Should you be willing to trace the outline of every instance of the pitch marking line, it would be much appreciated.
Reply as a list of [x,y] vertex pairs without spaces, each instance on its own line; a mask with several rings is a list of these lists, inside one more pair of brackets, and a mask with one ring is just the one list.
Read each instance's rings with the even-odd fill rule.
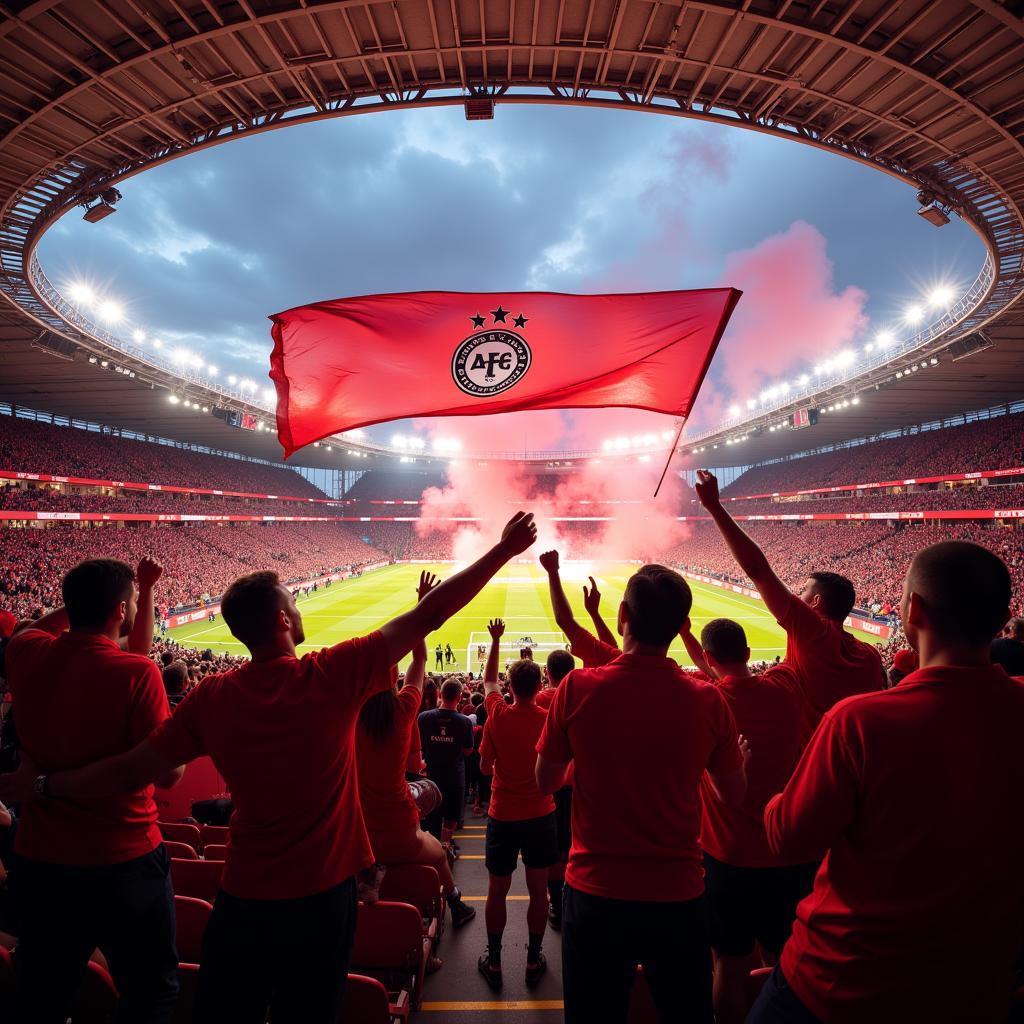
[[426,1001],[421,1004],[420,1010],[426,1012],[440,1011],[445,1012],[510,1011],[551,1010],[556,1011],[564,1011],[564,1002],[560,1000],[508,1000],[495,1002],[471,1001]]

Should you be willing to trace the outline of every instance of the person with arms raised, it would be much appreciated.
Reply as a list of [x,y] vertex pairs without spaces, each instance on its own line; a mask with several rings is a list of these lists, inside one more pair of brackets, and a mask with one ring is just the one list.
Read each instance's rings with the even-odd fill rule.
[[[221,613],[232,632],[250,650],[252,661],[223,674],[208,676],[152,735],[129,752],[80,769],[52,773],[38,799],[45,812],[45,803],[132,791],[207,753],[226,781],[234,800],[223,885],[206,931],[194,1015],[195,1024],[263,1024],[271,1006],[276,1024],[334,1024],[338,1017],[355,930],[356,874],[374,862],[359,804],[355,757],[355,728],[359,710],[368,697],[391,685],[390,670],[421,640],[474,598],[505,563],[526,550],[537,538],[532,516],[519,512],[507,523],[499,542],[480,559],[427,594],[414,608],[384,624],[378,631],[298,657],[296,647],[304,642],[302,619],[290,591],[269,571],[236,579],[224,596]],[[0,799],[14,791],[22,798],[33,795],[32,766],[25,766],[0,787]]]
[[64,1024],[90,954],[97,946],[104,952],[120,996],[119,1021],[146,1023],[171,1021],[178,991],[173,898],[167,854],[158,828],[152,783],[172,787],[183,771],[171,764],[116,790],[80,789],[57,798],[49,789],[48,775],[126,752],[167,720],[170,713],[160,671],[146,656],[153,636],[153,589],[163,567],[148,557],[140,562],[137,574],[121,560],[97,559],[82,562],[67,573],[62,584],[63,607],[16,631],[6,651],[6,664],[22,750],[22,791],[6,794],[8,802],[24,803],[15,842],[15,857],[8,884],[18,925],[19,987],[15,1021]]
[[724,800],[740,802],[745,793],[744,755],[732,713],[716,688],[684,674],[667,653],[689,614],[692,601],[689,586],[679,574],[661,565],[646,565],[629,579],[618,613],[618,629],[623,641],[622,654],[600,668],[572,670],[559,685],[537,748],[536,780],[541,793],[553,793],[563,785],[568,765],[573,762],[572,842],[563,898],[562,963],[566,1022],[625,1022],[637,963],[642,965],[661,1019],[712,1022],[711,965],[699,844],[701,778],[706,770]]
[[749,667],[750,649],[741,624],[721,617],[706,624],[700,634],[701,660],[734,714],[738,729],[750,744],[751,754],[747,767],[748,790],[741,804],[724,802],[706,775],[701,785],[702,809],[701,837],[712,949],[715,956],[714,999],[717,1024],[742,1024],[747,1012],[747,984],[750,957],[756,945],[775,962],[790,932],[797,904],[811,890],[817,864],[790,864],[769,849],[762,815],[767,801],[785,787],[802,752],[804,739],[796,681],[792,669],[785,665],[773,666],[754,676]]
[[791,863],[824,857],[811,894],[799,904],[792,934],[748,1019],[750,1023],[906,1024],[910,1020],[937,1024],[1005,1024],[1021,952],[1024,915],[1024,822],[1015,811],[1024,788],[1020,740],[1024,732],[1024,687],[990,662],[989,645],[1008,618],[1012,584],[1006,565],[992,552],[969,542],[944,542],[924,549],[913,558],[904,583],[900,617],[909,642],[919,657],[919,667],[889,690],[847,698],[825,714],[784,791],[767,804],[765,822],[770,849]]
[[492,639],[484,679],[488,715],[480,751],[482,773],[494,776],[487,824],[485,858],[489,881],[485,913],[488,947],[477,966],[493,990],[502,987],[501,951],[506,919],[506,898],[521,853],[530,901],[527,912],[529,940],[525,976],[527,987],[535,986],[548,968],[542,950],[547,914],[547,885],[549,869],[557,859],[555,807],[552,795],[539,793],[535,776],[536,748],[547,714],[534,702],[541,683],[541,668],[531,660],[522,659],[512,664],[507,677],[514,701],[511,706],[502,699],[498,683],[498,664],[501,638],[506,628],[500,618],[487,625]]
[[620,652],[613,636],[598,612],[600,595],[593,577],[590,577],[591,589],[583,588],[585,605],[595,624],[596,636],[576,621],[561,581],[560,575],[559,554],[555,549],[540,554],[539,561],[548,576],[553,615],[559,628],[570,642],[573,656],[582,661],[585,667],[594,667],[602,665],[618,656]]
[[[435,867],[451,912],[453,926],[458,929],[475,917],[475,910],[463,901],[453,879],[445,850],[437,838],[420,828],[419,813],[406,778],[411,738],[416,726],[427,657],[426,643],[422,639],[414,645],[412,661],[405,675],[404,686],[398,692],[393,685],[369,698],[359,711],[356,754],[360,801],[371,845],[377,862],[389,866],[412,863]],[[437,585],[437,577],[422,571],[417,592],[420,601]]]
[[884,689],[886,681],[880,655],[874,646],[856,639],[842,628],[855,603],[855,590],[849,579],[833,572],[810,572],[799,596],[794,595],[773,570],[763,551],[742,529],[722,505],[717,478],[707,470],[698,470],[695,488],[699,500],[714,521],[734,558],[758,591],[767,608],[787,634],[786,661],[795,672],[803,702],[805,728],[809,736],[823,713],[843,697]]

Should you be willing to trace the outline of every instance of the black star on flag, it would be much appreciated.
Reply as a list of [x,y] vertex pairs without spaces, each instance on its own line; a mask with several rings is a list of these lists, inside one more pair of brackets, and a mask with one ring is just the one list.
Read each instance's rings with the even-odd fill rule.
[[528,320],[521,314],[514,318],[513,322],[516,327],[520,328],[524,328]]
[[485,324],[485,318],[478,314],[477,315],[469,317],[473,323],[476,329],[482,328]]
[[500,322],[505,323],[509,311],[505,311],[499,303],[499,307],[490,313],[494,318],[494,323]]

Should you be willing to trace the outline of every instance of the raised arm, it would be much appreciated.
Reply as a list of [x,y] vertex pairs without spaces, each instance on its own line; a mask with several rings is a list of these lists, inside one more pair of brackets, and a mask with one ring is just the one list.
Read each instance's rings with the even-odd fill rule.
[[705,658],[702,646],[693,633],[689,616],[687,616],[681,629],[679,635],[690,658],[696,668],[705,675],[712,679],[718,678],[710,666]]
[[395,664],[410,651],[416,642],[440,627],[448,619],[471,601],[506,563],[529,548],[536,539],[536,529],[532,513],[517,512],[506,525],[498,543],[476,562],[430,591],[416,607],[385,624],[381,631],[388,648],[389,663]]
[[742,570],[751,580],[771,613],[779,620],[785,615],[792,599],[792,593],[775,573],[763,551],[734,520],[721,503],[717,478],[707,470],[698,470],[695,488],[698,498],[717,526],[731,553]]
[[583,587],[583,593],[584,605],[594,625],[597,637],[603,642],[611,646],[618,647],[617,639],[603,619],[599,611],[601,595],[593,576],[589,577],[591,586],[589,592],[586,586]]
[[164,570],[162,564],[146,555],[140,560],[136,573],[139,594],[134,624],[128,636],[122,642],[123,648],[128,652],[149,656],[152,645],[155,623],[155,600],[154,595],[155,585]]
[[61,606],[35,620],[24,620],[18,623],[14,631],[14,635],[26,629],[40,630],[56,636],[70,628],[66,609]]
[[[425,637],[419,640],[412,648],[412,660],[408,669],[405,674],[404,686],[410,687],[422,693],[425,678],[428,655]],[[417,602],[422,601],[424,597],[439,585],[438,576],[422,570],[417,588]]]
[[552,550],[542,553],[539,557],[540,564],[548,576],[549,590],[554,618],[559,628],[565,633],[570,633],[577,624],[563,588],[559,573],[559,556],[557,551]]
[[505,623],[501,618],[492,620],[488,624],[488,631],[491,637],[491,643],[485,668],[484,681],[485,694],[500,692],[498,681],[500,653],[500,642],[505,630]]

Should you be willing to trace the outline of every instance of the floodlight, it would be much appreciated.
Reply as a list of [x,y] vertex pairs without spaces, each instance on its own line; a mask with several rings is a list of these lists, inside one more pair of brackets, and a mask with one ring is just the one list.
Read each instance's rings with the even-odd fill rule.
[[139,344],[143,343],[146,339],[146,335],[144,331],[136,329],[133,333],[132,337],[135,342]]
[[81,283],[73,283],[69,289],[69,295],[72,301],[79,306],[90,305],[95,301],[95,295],[92,289],[88,285]]
[[904,317],[907,322],[911,324],[918,324],[923,318],[924,312],[921,306],[916,304],[912,304],[905,310]]

